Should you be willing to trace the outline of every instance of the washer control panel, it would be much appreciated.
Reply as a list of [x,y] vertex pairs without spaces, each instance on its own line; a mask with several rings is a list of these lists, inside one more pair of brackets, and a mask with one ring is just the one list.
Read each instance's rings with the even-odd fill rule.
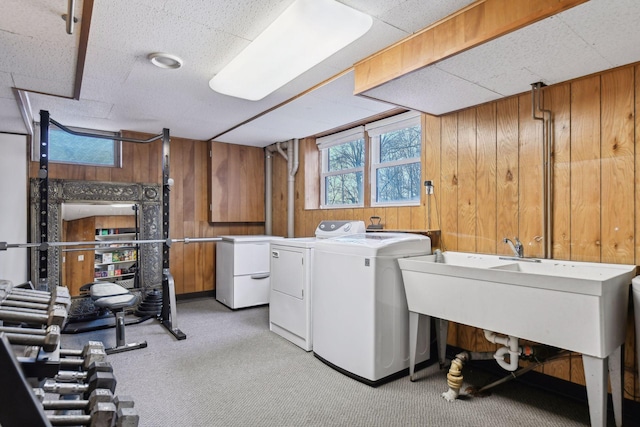
[[328,238],[351,234],[366,233],[366,227],[364,221],[322,221],[317,227],[315,233],[316,238]]

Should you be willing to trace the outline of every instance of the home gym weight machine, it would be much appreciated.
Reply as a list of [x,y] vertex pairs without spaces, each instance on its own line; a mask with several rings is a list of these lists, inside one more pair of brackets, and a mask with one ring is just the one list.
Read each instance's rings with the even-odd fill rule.
[[[176,300],[174,279],[170,272],[170,260],[169,253],[172,243],[182,243],[211,242],[220,241],[222,238],[183,238],[173,239],[169,237],[170,213],[170,199],[169,194],[172,181],[169,176],[170,170],[170,144],[169,129],[164,128],[161,134],[153,136],[145,140],[132,138],[116,137],[77,131],[71,129],[53,120],[47,110],[41,110],[40,115],[39,172],[38,170],[39,215],[37,243],[20,243],[14,244],[0,241],[0,251],[12,248],[35,248],[38,252],[38,290],[49,290],[48,280],[49,266],[49,249],[60,247],[81,246],[95,246],[114,244],[149,245],[162,244],[162,308],[158,318],[162,325],[179,340],[185,339],[186,335],[177,326]],[[162,239],[140,239],[92,242],[49,242],[49,128],[50,124],[69,134],[86,137],[106,139],[111,139],[117,141],[145,144],[162,139],[162,212],[161,229]]]

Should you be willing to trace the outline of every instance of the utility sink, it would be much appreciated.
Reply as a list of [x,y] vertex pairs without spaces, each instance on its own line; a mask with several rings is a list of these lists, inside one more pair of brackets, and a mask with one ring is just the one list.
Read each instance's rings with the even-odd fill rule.
[[[606,361],[612,355],[621,360],[620,346],[625,342],[629,287],[637,266],[553,260],[537,260],[448,251],[442,253],[441,262],[436,262],[435,255],[399,259],[410,316],[427,315],[581,353],[585,363],[588,391],[596,393],[597,407],[606,413]],[[595,421],[592,413],[592,425],[605,425]],[[594,376],[598,385],[590,386]]]

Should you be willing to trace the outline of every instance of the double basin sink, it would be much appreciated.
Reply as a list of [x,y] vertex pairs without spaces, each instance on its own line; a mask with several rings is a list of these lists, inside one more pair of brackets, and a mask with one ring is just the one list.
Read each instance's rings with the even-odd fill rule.
[[[581,353],[583,357],[592,425],[606,425],[607,362],[612,373],[612,382],[620,382],[621,347],[625,340],[628,309],[629,287],[636,272],[636,265],[607,264],[543,259],[539,260],[447,251],[442,253],[438,263],[434,255],[398,259],[402,273],[409,312],[412,316],[426,315]],[[621,394],[612,386],[615,401],[621,402]],[[617,422],[621,412],[616,402],[614,408]]]

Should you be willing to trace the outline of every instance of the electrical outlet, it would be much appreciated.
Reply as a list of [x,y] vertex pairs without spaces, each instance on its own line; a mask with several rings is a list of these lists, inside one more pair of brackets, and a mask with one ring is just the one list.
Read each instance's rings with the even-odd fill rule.
[[84,261],[84,255],[78,255],[78,256],[77,260],[80,261]]
[[434,190],[433,181],[429,180],[425,180],[427,181],[424,181],[425,190],[425,194],[430,195],[431,193],[432,195]]

